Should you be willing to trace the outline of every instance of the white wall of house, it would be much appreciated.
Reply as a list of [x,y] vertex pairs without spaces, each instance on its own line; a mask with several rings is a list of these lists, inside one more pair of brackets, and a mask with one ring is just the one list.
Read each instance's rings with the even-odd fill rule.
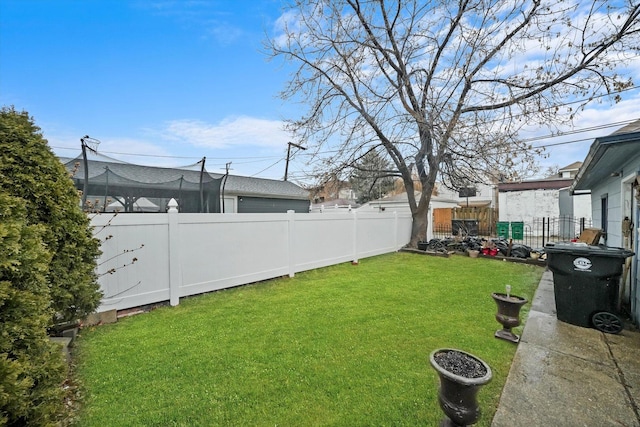
[[584,218],[590,220],[592,216],[591,211],[592,208],[591,203],[591,194],[576,194],[572,196],[569,188],[566,188],[559,190],[559,215],[565,217],[567,216],[575,218]]
[[558,190],[527,190],[525,191],[512,191],[499,193],[499,221],[510,222],[515,222],[522,221],[526,223],[532,223],[534,218],[547,217],[559,217],[559,194]]
[[[408,242],[411,234],[411,216],[397,213],[355,212],[348,214],[314,214],[306,213],[225,215],[221,214],[165,213],[140,215],[124,214],[119,215],[101,214],[92,218],[95,236],[104,241],[98,269],[99,282],[104,295],[99,311],[118,310],[166,301],[176,305],[181,297],[217,290],[287,275],[292,276],[298,272],[396,251]],[[118,268],[115,274],[106,273],[112,268]],[[131,264],[133,257],[138,260]]]
[[[640,156],[629,161],[621,168],[623,172],[618,176],[612,176],[591,189],[591,201],[594,227],[606,228],[607,233],[603,241],[609,247],[621,247],[633,250],[636,254],[625,268],[629,269],[631,274],[624,275],[625,279],[620,285],[623,298],[631,300],[631,308],[635,322],[638,323],[640,319],[640,258],[639,254],[640,234],[640,205],[640,200],[636,200],[636,195],[632,191],[632,183],[640,172]],[[625,217],[629,217],[635,225],[629,237],[625,238],[621,228]],[[603,221],[603,214],[604,198],[607,206],[606,225]]]
[[591,194],[583,194],[579,195],[577,194],[572,196],[573,202],[573,217],[578,218],[585,218],[592,219],[592,211]]
[[[628,172],[620,175],[610,177],[591,190],[591,205],[593,216],[593,223],[594,227],[606,228],[607,232],[605,245],[616,247],[624,247],[628,243],[623,239],[622,228],[622,222],[625,216],[631,216],[632,203],[636,203],[631,192],[631,184],[640,168],[640,158],[628,161],[621,170]],[[606,199],[608,208],[606,226],[603,222],[602,208],[603,204],[603,199]],[[634,217],[632,222],[637,223]]]
[[[606,236],[604,241],[607,246],[620,246],[622,241],[621,224],[622,219],[621,196],[621,187],[619,178],[609,178],[599,186],[592,189],[591,197],[592,201],[593,223],[594,227],[606,229]],[[606,200],[607,212],[605,225],[603,214],[603,210],[604,200]]]
[[589,219],[592,217],[591,210],[592,208],[590,195],[575,195],[571,197],[569,212],[561,212],[560,192],[564,190],[550,189],[545,190],[544,189],[532,190],[499,192],[499,221],[522,221],[526,223],[532,223],[534,218],[550,217],[555,218],[563,215],[567,215],[577,218],[585,218]]

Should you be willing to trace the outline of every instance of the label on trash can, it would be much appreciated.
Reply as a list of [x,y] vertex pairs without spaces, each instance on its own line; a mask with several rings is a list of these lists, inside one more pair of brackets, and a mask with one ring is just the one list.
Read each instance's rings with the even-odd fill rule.
[[580,271],[589,272],[591,271],[592,263],[588,258],[580,257],[575,259],[574,259],[573,263],[576,271]]

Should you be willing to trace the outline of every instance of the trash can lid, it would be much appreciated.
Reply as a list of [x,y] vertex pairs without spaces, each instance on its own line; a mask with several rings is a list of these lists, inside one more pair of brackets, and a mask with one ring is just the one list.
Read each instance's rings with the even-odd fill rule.
[[627,258],[634,255],[634,252],[623,248],[614,247],[610,247],[603,245],[590,245],[580,242],[558,242],[554,243],[547,243],[545,246],[545,252],[552,254],[556,253],[559,254],[561,253],[579,256],[599,256],[604,257]]

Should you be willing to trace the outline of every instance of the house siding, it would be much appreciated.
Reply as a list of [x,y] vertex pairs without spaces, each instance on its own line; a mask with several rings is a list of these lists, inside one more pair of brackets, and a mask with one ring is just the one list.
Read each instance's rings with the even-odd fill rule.
[[[637,324],[640,320],[640,279],[637,275],[640,271],[640,235],[640,190],[637,186],[640,182],[640,119],[607,136],[596,138],[592,144],[583,164],[571,186],[571,192],[591,191],[592,198],[593,226],[600,227],[604,218],[607,222],[606,245],[612,247],[622,247],[635,251],[635,256],[627,260],[623,274],[625,280],[622,284],[623,304],[630,303],[633,321]],[[623,217],[628,217],[634,224],[629,238],[625,238],[622,231]],[[606,196],[607,203],[602,202]],[[604,213],[603,208],[608,209]]]
[[257,197],[239,196],[238,201],[238,213],[285,213],[289,210],[293,210],[298,213],[308,213],[310,202],[306,200],[278,199]]
[[[592,201],[593,223],[594,227],[600,227],[602,218],[601,205],[602,198],[606,196],[608,200],[607,225],[607,233],[606,242],[607,246],[620,247],[624,246],[621,227],[623,218],[629,215],[629,206],[623,206],[622,190],[623,186],[621,177],[610,177],[601,185],[597,186],[592,189]],[[622,177],[640,170],[640,159],[627,162],[623,168]]]
[[606,196],[608,200],[607,225],[607,233],[605,244],[611,247],[625,247],[622,232],[622,221],[624,217],[630,215],[631,208],[630,203],[635,203],[634,218],[635,230],[632,234],[633,249],[636,254],[632,263],[631,280],[635,279],[635,283],[631,288],[631,309],[633,317],[636,323],[640,320],[640,279],[638,275],[640,268],[640,259],[638,255],[638,233],[640,218],[637,200],[629,200],[625,202],[622,192],[625,187],[622,180],[631,178],[640,171],[640,156],[625,163],[619,176],[610,178],[592,189],[592,199],[593,223],[595,227],[600,227],[602,217],[601,202],[602,198]]

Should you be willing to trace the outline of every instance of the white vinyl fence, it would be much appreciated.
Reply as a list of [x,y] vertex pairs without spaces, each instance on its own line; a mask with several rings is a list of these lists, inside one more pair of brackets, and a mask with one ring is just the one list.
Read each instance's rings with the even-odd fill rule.
[[361,258],[397,251],[409,241],[411,229],[411,215],[401,213],[367,213],[333,214],[296,213],[292,211],[285,214],[206,214],[170,212],[165,214],[100,214],[92,218],[95,235],[103,241],[98,270],[99,280],[104,296],[98,311],[119,310],[166,301],[177,306],[181,297],[227,288],[287,275],[291,277],[298,272],[350,261],[356,262]]

